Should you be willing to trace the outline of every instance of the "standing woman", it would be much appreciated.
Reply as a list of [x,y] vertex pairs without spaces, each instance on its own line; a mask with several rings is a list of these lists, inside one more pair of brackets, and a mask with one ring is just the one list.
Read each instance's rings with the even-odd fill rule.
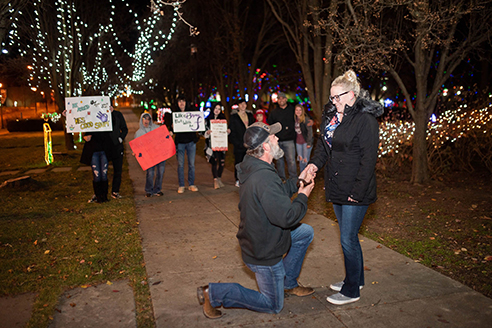
[[369,204],[376,202],[376,181],[375,166],[378,155],[379,129],[376,118],[383,113],[382,105],[370,99],[367,91],[361,89],[354,71],[350,70],[332,81],[330,101],[325,107],[320,128],[321,133],[311,160],[301,177],[308,173],[314,173],[324,166],[325,192],[326,200],[333,203],[334,211],[339,224],[341,243],[345,265],[345,277],[343,281],[331,284],[330,288],[338,293],[328,297],[327,301],[333,304],[340,305],[351,303],[360,300],[360,291],[364,284],[363,256],[358,237],[358,233]]
[[312,123],[310,119],[306,114],[303,106],[298,103],[295,107],[295,121],[296,143],[297,158],[298,158],[301,173],[305,168],[309,161],[313,142],[313,138]]
[[233,144],[234,148],[234,152],[235,164],[234,162],[235,169],[234,173],[236,182],[236,187],[239,187],[239,181],[237,176],[237,172],[236,165],[242,162],[246,153],[246,148],[244,145],[243,137],[245,132],[249,125],[255,123],[255,119],[252,113],[246,112],[247,105],[245,99],[238,99],[238,109],[237,113],[232,114],[230,118],[230,140]]
[[221,178],[225,165],[225,151],[211,151],[211,143],[210,136],[212,132],[210,120],[226,120],[226,118],[222,111],[223,107],[221,103],[216,103],[212,111],[205,121],[206,129],[205,134],[205,138],[206,148],[205,154],[208,160],[211,165],[212,173],[214,180],[214,190],[225,186],[224,185],[221,180]]

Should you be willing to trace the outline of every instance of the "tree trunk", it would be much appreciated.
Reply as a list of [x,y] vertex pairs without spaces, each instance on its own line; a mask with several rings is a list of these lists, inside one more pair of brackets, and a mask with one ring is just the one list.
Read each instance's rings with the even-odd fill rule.
[[410,182],[416,184],[421,184],[427,182],[429,178],[428,164],[427,149],[427,125],[428,123],[426,111],[424,108],[416,108],[414,120],[415,124],[413,143],[412,177]]

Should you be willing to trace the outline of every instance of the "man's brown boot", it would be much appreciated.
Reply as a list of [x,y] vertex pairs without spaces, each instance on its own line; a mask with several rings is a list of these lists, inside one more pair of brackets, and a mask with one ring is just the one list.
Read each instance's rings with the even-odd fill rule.
[[222,317],[222,312],[213,307],[212,306],[209,299],[208,289],[208,285],[200,287],[197,288],[197,296],[200,304],[203,305],[203,312],[204,314],[207,318],[214,319]]
[[295,295],[301,297],[310,295],[314,293],[315,292],[313,288],[309,287],[298,286],[294,288],[286,290],[284,292],[289,295]]

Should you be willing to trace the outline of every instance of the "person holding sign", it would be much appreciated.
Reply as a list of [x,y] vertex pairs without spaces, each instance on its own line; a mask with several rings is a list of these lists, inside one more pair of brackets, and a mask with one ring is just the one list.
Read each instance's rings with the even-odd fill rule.
[[[165,161],[162,161],[154,166],[147,169],[146,172],[146,182],[145,187],[146,197],[157,196],[162,196],[163,192],[161,191],[162,185],[163,176],[165,171]],[[160,127],[159,125],[153,123],[151,115],[145,112],[141,116],[139,121],[140,127],[135,133],[134,139],[142,136],[147,133]]]
[[222,111],[222,107],[223,107],[221,103],[216,103],[214,106],[212,111],[205,121],[206,125],[206,130],[204,134],[206,146],[205,147],[205,154],[208,161],[211,165],[212,173],[214,180],[214,190],[225,186],[224,185],[221,180],[221,178],[225,165],[225,151],[217,151],[212,149],[211,134],[213,133],[211,127],[211,121],[216,120],[226,120],[226,118]]
[[[178,180],[179,186],[177,192],[180,193],[184,193],[185,189],[184,171],[185,153],[186,152],[188,159],[188,182],[190,191],[197,192],[198,190],[194,183],[195,177],[195,166],[196,144],[198,141],[198,136],[196,132],[175,132],[173,127],[174,132],[178,164]],[[182,95],[177,98],[178,108],[174,111],[180,112],[191,111],[187,102]]]
[[255,119],[252,113],[246,112],[247,105],[245,99],[238,99],[238,111],[230,116],[230,122],[230,139],[234,146],[234,155],[235,161],[234,163],[235,169],[234,173],[236,182],[236,187],[239,187],[239,183],[236,166],[237,164],[242,162],[246,153],[246,148],[243,143],[243,137],[246,130],[249,126],[255,122]]

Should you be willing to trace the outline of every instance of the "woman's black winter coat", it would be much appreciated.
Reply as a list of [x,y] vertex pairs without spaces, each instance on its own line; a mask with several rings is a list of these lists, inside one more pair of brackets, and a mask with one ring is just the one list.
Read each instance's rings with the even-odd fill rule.
[[[344,115],[341,123],[335,130],[332,140],[332,149],[324,139],[325,126],[329,123],[336,113],[336,107],[330,102],[325,107],[320,128],[320,135],[310,161],[320,169],[325,166],[324,176],[326,200],[335,204],[344,205],[368,205],[376,201],[377,197],[376,190],[376,180],[375,167],[378,155],[379,139],[379,128],[376,118],[383,113],[382,105],[370,99],[366,91],[361,90],[361,94],[352,107],[346,106],[344,110]],[[347,201],[349,197],[357,201],[357,203]]]

